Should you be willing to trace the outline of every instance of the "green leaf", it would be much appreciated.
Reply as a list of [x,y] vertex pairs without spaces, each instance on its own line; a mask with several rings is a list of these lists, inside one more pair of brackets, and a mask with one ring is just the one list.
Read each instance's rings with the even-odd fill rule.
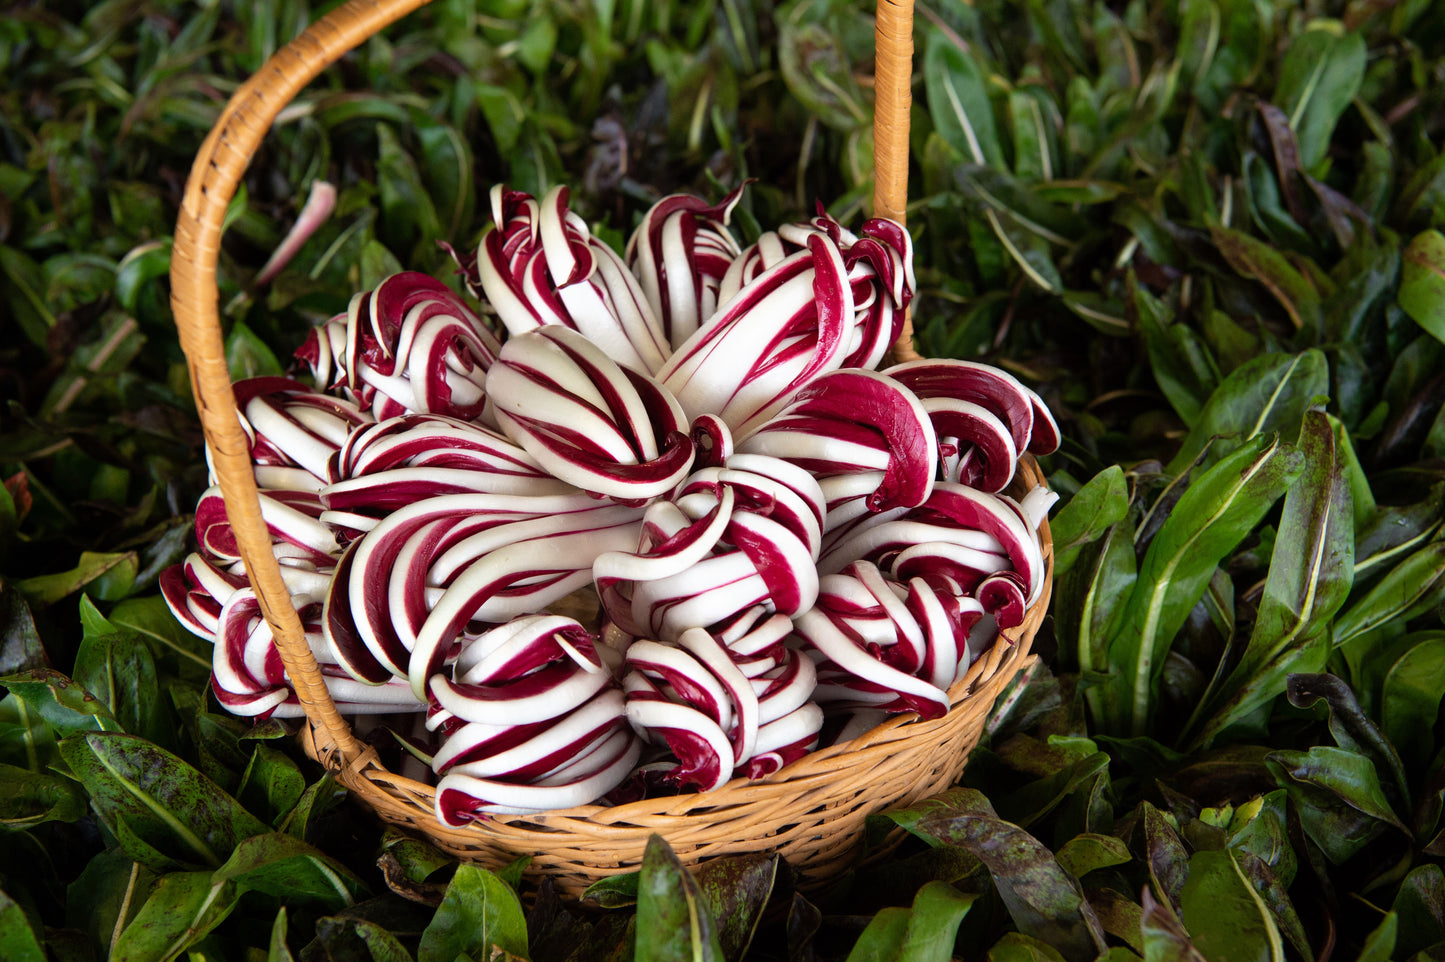
[[1392,810],[1382,791],[1375,767],[1368,757],[1352,751],[1326,746],[1315,746],[1306,751],[1276,751],[1269,754],[1267,763],[1277,783],[1287,791],[1295,804],[1305,831],[1332,863],[1341,864],[1390,827],[1408,831]]
[[[1307,960],[1313,960],[1313,951],[1309,936],[1288,894],[1288,880],[1281,878],[1265,859],[1236,846],[1232,837],[1228,846],[1243,874],[1269,911],[1275,926],[1299,956]],[[1288,850],[1290,846],[1283,827],[1283,815],[1281,815],[1278,835],[1274,840]],[[1281,791],[1276,793],[1282,798],[1287,794]],[[1289,861],[1293,862],[1293,853],[1291,849]]]
[[1392,622],[1400,625],[1438,606],[1445,597],[1445,541],[1435,541],[1412,553],[1393,568],[1361,598],[1346,609],[1338,618],[1335,625],[1335,646],[1342,648]]
[[172,242],[170,238],[163,238],[138,245],[125,254],[117,266],[115,281],[115,294],[118,305],[127,313],[135,316],[143,323],[169,323],[169,306],[159,292],[160,286],[155,282],[169,273],[172,253]]
[[1249,854],[1268,866],[1280,883],[1287,888],[1293,882],[1297,868],[1297,860],[1293,845],[1288,836],[1286,791],[1279,789],[1258,797],[1236,808],[1229,826],[1228,847],[1236,852]]
[[1012,211],[986,208],[983,212],[988,224],[1011,259],[1030,282],[1048,293],[1060,295],[1063,291],[1063,281],[1059,270],[1053,259],[1047,241],[1034,232],[1029,231]]
[[978,895],[962,893],[946,882],[930,881],[920,888],[915,896],[911,909],[885,908],[876,915],[858,939],[848,957],[848,962],[920,962],[951,958],[958,927]]
[[[309,960],[317,949],[327,952],[320,958],[349,959],[373,962],[415,962],[401,939],[414,944],[427,919],[416,911],[420,907],[395,900],[374,899],[336,914],[318,919],[315,927],[316,939],[303,950],[302,957]],[[512,957],[504,957],[497,962],[505,962]]]
[[594,901],[602,908],[607,909],[635,906],[638,898],[638,885],[640,872],[629,872],[602,878],[588,886],[582,896],[582,901]]
[[213,875],[215,882],[233,882],[239,891],[253,891],[331,911],[353,904],[357,897],[366,893],[366,885],[349,870],[322,852],[291,836],[279,832],[249,837],[239,842],[228,860]]
[[225,343],[225,356],[228,370],[233,381],[262,376],[282,376],[284,370],[274,351],[246,324],[236,320]]
[[1004,159],[983,71],[971,53],[961,50],[941,32],[932,32],[929,36],[923,64],[925,93],[935,129],[943,139],[970,163],[1004,169]]
[[1210,451],[1209,459],[1219,459],[1240,444],[1262,434],[1277,432],[1286,437],[1296,437],[1302,429],[1304,417],[1320,397],[1329,391],[1328,363],[1323,352],[1312,349],[1296,355],[1270,353],[1246,362],[1229,375],[1209,399],[1168,469],[1171,474],[1179,474],[1210,446],[1211,438],[1219,437]]
[[1289,679],[1288,694],[1290,703],[1299,708],[1310,708],[1320,700],[1326,701],[1329,711],[1329,729],[1339,747],[1366,755],[1393,780],[1393,797],[1402,803],[1411,796],[1404,768],[1394,746],[1360,707],[1351,688],[1341,678],[1328,674],[1296,674]]
[[1181,899],[1187,871],[1188,851],[1178,833],[1177,828],[1165,814],[1146,800],[1140,804],[1143,817],[1144,838],[1150,877],[1154,889],[1168,905],[1177,906]]
[[1389,962],[1394,958],[1399,916],[1393,911],[1386,914],[1384,918],[1366,939],[1356,962]]
[[1250,532],[1302,469],[1301,455],[1277,438],[1258,436],[1190,484],[1149,545],[1128,601],[1121,629],[1110,641],[1108,652],[1110,676],[1106,691],[1108,727],[1116,732],[1138,735],[1147,731],[1156,703],[1155,693],[1170,644],[1201,597],[1221,560]]
[[1278,78],[1272,102],[1286,112],[1298,138],[1301,166],[1307,171],[1319,173],[1338,121],[1360,89],[1366,65],[1366,44],[1363,36],[1354,30],[1337,34],[1322,27],[1304,30],[1291,43],[1279,68]]
[[387,278],[403,270],[401,263],[389,249],[377,240],[373,239],[367,241],[362,249],[360,259],[360,287],[364,289],[373,289]]
[[119,600],[129,592],[138,570],[138,555],[134,552],[118,552],[112,553],[82,552],[77,566],[69,571],[29,578],[15,582],[15,587],[23,593],[32,604],[51,605],[87,586],[99,582],[91,592],[100,600]]
[[112,849],[100,853],[88,862],[78,878],[68,886],[66,892],[67,924],[86,932],[97,958],[103,959],[110,956],[113,944],[146,901],[158,882],[158,875],[132,861],[123,851]]
[[398,867],[410,883],[422,883],[440,870],[457,864],[457,858],[425,841],[389,828],[382,839],[382,846],[385,853],[393,856]]
[[948,793],[940,809],[920,820],[919,829],[943,843],[963,847],[986,865],[1001,897],[1019,931],[1045,939],[1069,956],[1089,956],[1103,950],[1104,933],[1077,880],[1064,869],[1046,846],[1017,826],[999,819],[985,797],[973,789],[959,789]]
[[268,829],[236,801],[178,757],[135,736],[110,732],[74,735],[61,742],[60,751],[75,777],[84,785],[102,819],[119,833],[119,821],[148,849],[131,853],[138,861],[157,871],[167,871],[176,866],[219,866],[243,839],[265,833]]
[[1278,300],[1296,329],[1314,333],[1322,330],[1321,295],[1315,285],[1280,253],[1268,244],[1241,231],[1213,225],[1210,232],[1216,246],[1234,270],[1243,276],[1258,281]]
[[0,678],[0,682],[17,698],[42,718],[57,735],[64,736],[87,731],[119,731],[121,727],[106,705],[89,692],[60,673],[48,668],[37,668]]
[[0,244],[0,295],[6,308],[6,312],[15,322],[29,341],[42,349],[47,347],[49,332],[57,323],[56,318],[43,300],[44,280],[40,266],[22,252]]
[[281,906],[273,923],[267,957],[267,962],[294,962],[294,957],[287,944],[287,915],[285,906]]
[[1104,688],[1099,679],[1108,666],[1108,645],[1119,629],[1127,609],[1127,602],[1137,582],[1137,561],[1134,526],[1127,518],[1111,527],[1096,550],[1088,549],[1085,557],[1057,582],[1055,602],[1056,627],[1063,650],[1074,654],[1086,685],[1084,694],[1092,719],[1100,725],[1104,718]]
[[1052,946],[1038,939],[1015,932],[1007,932],[987,952],[988,962],[1065,962],[1064,957]]
[[531,22],[518,38],[517,47],[517,56],[520,62],[534,73],[542,73],[549,66],[558,37],[558,25],[552,17],[539,17]]
[[118,939],[111,956],[112,962],[169,962],[200,941],[229,915],[237,903],[238,894],[228,882],[213,880],[210,872],[175,872],[163,877],[143,906]]
[[712,917],[698,884],[659,834],[648,838],[638,884],[636,962],[722,962],[723,956],[717,925]]
[[1445,691],[1445,633],[1420,633],[1418,642],[1397,659],[1386,674],[1381,699],[1381,727],[1386,738],[1400,750],[1407,771],[1424,771],[1435,752],[1433,729],[1438,717],[1442,695]]
[[6,893],[0,890],[0,956],[11,962],[46,962],[46,953],[23,909]]
[[1147,887],[1142,894],[1141,934],[1144,948],[1143,957],[1146,962],[1211,962],[1193,943],[1188,932],[1168,904],[1157,902]]
[[753,939],[764,910],[772,894],[778,872],[779,856],[754,853],[709,860],[698,867],[695,877],[710,914],[717,924],[719,945],[725,959],[743,959]]
[[1069,570],[1083,545],[1096,541],[1105,535],[1109,528],[1124,518],[1128,512],[1129,502],[1123,471],[1119,465],[1111,465],[1092,478],[1070,498],[1067,504],[1049,521],[1054,541],[1056,579]]
[[1060,119],[1057,106],[1046,92],[1036,84],[1008,92],[1007,103],[1013,139],[1014,172],[1017,177],[1048,181],[1053,179],[1056,165],[1053,120]]
[[458,240],[471,223],[475,204],[473,185],[474,160],[466,139],[453,127],[445,125],[423,126],[416,132],[421,146],[426,183],[430,185],[430,195],[439,218],[440,237]]
[[1027,827],[1046,816],[1081,788],[1092,785],[1102,774],[1106,779],[1110,760],[1107,754],[1097,751],[1040,779],[999,798],[997,808],[1011,820],[1022,827]]
[[946,882],[932,881],[925,884],[915,895],[898,956],[899,962],[925,962],[929,960],[952,957],[957,931],[962,920],[978,896],[972,893],[962,893]]
[[202,679],[210,673],[212,646],[183,628],[171,613],[162,596],[153,595],[146,597],[127,598],[111,610],[108,620],[116,628],[135,632],[151,644],[158,657],[174,656],[181,669],[200,671]]
[[[0,580],[0,676],[46,666],[48,661],[33,615],[24,597],[7,582]],[[0,486],[0,500],[9,497]]]
[[1097,869],[1126,864],[1132,860],[1127,846],[1116,837],[1092,833],[1082,833],[1064,843],[1055,854],[1059,864],[1074,877],[1081,879],[1088,873]]
[[1182,920],[1200,951],[1212,958],[1222,958],[1240,962],[1284,962],[1284,946],[1280,931],[1268,906],[1242,870],[1234,853],[1227,851],[1200,851],[1191,856],[1181,901]]
[[1413,869],[1401,883],[1391,910],[1399,922],[1394,957],[1407,959],[1445,940],[1445,873],[1438,864],[1424,864]]
[[1401,308],[1426,331],[1440,341],[1445,341],[1445,234],[1435,230],[1428,230],[1414,237],[1403,252],[1398,302]]
[[0,763],[0,825],[13,829],[25,829],[49,821],[75,822],[87,813],[88,803],[85,794],[74,782],[61,777]]
[[1304,459],[1304,472],[1286,493],[1279,528],[1291,535],[1276,539],[1253,631],[1238,664],[1212,701],[1220,706],[1201,732],[1198,743],[1208,745],[1219,732],[1267,704],[1284,691],[1288,675],[1298,672],[1317,672],[1323,669],[1330,647],[1329,630],[1331,619],[1346,599],[1354,579],[1354,516],[1350,490],[1335,450],[1336,435],[1327,417],[1316,410],[1305,415],[1298,447]]
[[155,663],[149,650],[135,633],[119,630],[102,616],[86,596],[80,602],[85,632],[75,660],[74,680],[102,700],[127,732],[158,742],[166,740],[168,733],[164,713],[164,703],[155,697],[158,686]]
[[833,24],[808,18],[817,16],[816,11],[829,9],[827,5],[800,1],[780,10],[773,17],[778,29],[776,52],[779,67],[788,89],[809,113],[833,129],[847,131],[868,123],[870,112],[851,69],[851,61]]
[[393,250],[407,251],[419,238],[434,239],[443,236],[436,210],[424,185],[416,161],[402,146],[390,124],[380,123],[375,126],[378,143],[377,182],[381,204],[383,236]]
[[898,958],[905,940],[911,912],[907,909],[898,907],[887,907],[876,913],[861,934],[847,958],[846,962],[891,962]]
[[1140,285],[1131,269],[1126,278],[1133,314],[1149,355],[1150,369],[1157,384],[1176,412],[1188,424],[1195,424],[1200,413],[1219,385],[1220,373],[1207,345],[1187,324],[1177,323],[1167,307]]
[[254,813],[274,825],[279,825],[301,798],[306,789],[305,778],[296,763],[279,751],[261,743],[255,747],[242,777],[240,786],[236,791],[236,797]]
[[458,868],[432,921],[422,934],[416,962],[453,962],[460,956],[483,960],[491,958],[496,949],[524,958],[528,955],[526,926],[521,906],[515,891],[492,872],[470,864],[462,864]]
[[476,86],[476,99],[500,154],[507,157],[515,149],[519,140],[527,111],[511,91],[503,87],[480,83]]

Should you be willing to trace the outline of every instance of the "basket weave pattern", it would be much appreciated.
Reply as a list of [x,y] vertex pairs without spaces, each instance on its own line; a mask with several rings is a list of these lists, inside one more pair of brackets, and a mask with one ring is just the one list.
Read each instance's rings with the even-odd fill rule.
[[[954,709],[934,722],[898,715],[851,742],[822,749],[757,782],[737,779],[714,792],[650,799],[612,807],[588,806],[530,816],[497,816],[454,831],[435,820],[433,788],[387,771],[337,711],[323,682],[272,551],[227,370],[219,318],[216,273],[223,217],[249,162],[277,114],[324,68],[383,28],[428,0],[348,0],[280,51],[236,93],[202,147],[187,185],[173,251],[172,301],[199,411],[230,521],[252,584],[309,721],[302,734],[306,748],[387,822],[417,830],[447,852],[496,868],[523,854],[534,856],[531,871],[551,876],[561,891],[574,895],[599,878],[638,867],[648,835],[660,832],[685,861],[692,863],[712,855],[778,851],[814,886],[841,872],[857,858],[865,815],[935,794],[957,779],[997,695],[1029,657],[1029,648],[1047,608],[1052,580],[1052,544],[1046,521],[1039,529],[1048,571],[1044,589],[1020,626],[1010,630],[949,690]],[[875,214],[903,222],[906,209],[913,3],[879,0],[876,35]],[[1024,457],[1013,494],[1044,483],[1036,463]],[[915,358],[907,323],[893,353],[900,361]]]

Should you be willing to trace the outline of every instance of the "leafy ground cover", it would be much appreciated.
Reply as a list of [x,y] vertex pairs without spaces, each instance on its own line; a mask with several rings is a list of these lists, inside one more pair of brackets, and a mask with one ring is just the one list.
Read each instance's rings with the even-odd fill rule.
[[[1445,954],[1445,734],[1438,723],[1445,673],[1445,9],[1429,2],[989,0],[919,4],[912,225],[918,248],[920,345],[927,354],[986,357],[1038,387],[1061,418],[1066,446],[1044,466],[1065,501],[1055,516],[1056,596],[1037,662],[1002,700],[960,787],[874,825],[906,830],[908,842],[824,892],[802,895],[777,859],[719,860],[690,875],[659,840],[638,875],[603,886],[581,913],[544,888],[517,899],[520,868],[488,874],[378,825],[297,749],[285,724],[242,725],[207,699],[208,651],[172,621],[154,587],[160,570],[185,554],[206,464],[166,298],[171,229],[189,161],[231,90],[326,5],[289,0],[13,4],[0,26],[0,391],[0,673],[0,956],[9,959],[579,959],[1017,959],[1401,960]],[[852,1],[440,0],[341,61],[285,111],[233,206],[220,268],[228,354],[235,375],[280,373],[300,331],[401,266],[447,275],[437,240],[473,244],[487,186],[574,184],[574,206],[615,240],[660,193],[687,188],[713,197],[751,176],[740,229],[800,216],[818,199],[848,223],[869,196],[871,15]],[[258,277],[319,179],[338,187],[336,210],[278,274]]]

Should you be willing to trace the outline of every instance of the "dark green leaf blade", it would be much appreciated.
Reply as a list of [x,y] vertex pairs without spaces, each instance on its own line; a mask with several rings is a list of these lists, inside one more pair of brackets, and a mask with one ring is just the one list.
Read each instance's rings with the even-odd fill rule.
[[294,957],[287,943],[287,931],[288,927],[286,907],[282,906],[278,911],[272,927],[270,942],[268,947],[267,962],[294,962]]
[[647,843],[638,885],[636,962],[721,962],[724,958],[719,940],[719,932],[697,883],[660,835],[653,834]]
[[1436,751],[1432,732],[1445,688],[1445,632],[1422,633],[1417,634],[1418,641],[1398,658],[1386,674],[1381,697],[1381,727],[1386,738],[1399,750],[1407,771],[1424,771]]
[[1348,31],[1337,34],[1327,29],[1306,29],[1293,40],[1279,68],[1279,76],[1272,101],[1286,113],[1298,137],[1301,167],[1315,173],[1324,159],[1338,121],[1360,89],[1366,67],[1366,43],[1360,32]]
[[46,954],[43,944],[32,927],[31,922],[22,907],[5,892],[0,890],[0,954],[9,962],[46,962]]
[[1142,915],[1141,928],[1145,962],[1209,962],[1208,958],[1193,944],[1188,932],[1168,904],[1158,902],[1147,887],[1142,891]]
[[74,681],[97,695],[110,709],[125,731],[158,742],[166,741],[169,733],[163,714],[164,702],[154,696],[158,688],[156,667],[150,651],[136,634],[118,629],[104,618],[86,596],[81,598],[81,609],[86,628],[75,661]]
[[121,727],[104,703],[61,673],[48,668],[36,668],[0,679],[1,683],[16,697],[48,723],[57,735],[65,736],[88,731],[119,731]]
[[940,136],[969,163],[1004,168],[1003,153],[983,73],[972,55],[958,48],[941,32],[932,33],[924,57],[924,82],[930,115]]
[[528,955],[525,917],[516,893],[492,872],[474,865],[464,864],[459,866],[433,919],[422,934],[418,954],[418,962],[453,962],[460,956],[489,960],[496,949],[524,958]]
[[1437,606],[1445,596],[1445,541],[1435,541],[1415,551],[1395,566],[1362,597],[1346,608],[1335,622],[1335,644],[1337,648],[1345,648],[1386,623],[1397,621],[1403,623]]
[[845,962],[892,962],[898,958],[906,938],[910,913],[908,909],[894,906],[883,909],[875,914],[859,937]]
[[944,843],[964,848],[986,865],[1003,900],[1020,931],[1043,939],[1060,948],[1067,957],[1090,957],[1104,948],[1104,934],[1077,881],[1063,868],[1046,846],[1017,826],[999,819],[985,797],[973,789],[960,789],[950,793],[947,806],[921,820],[919,829]]
[[696,875],[698,885],[712,917],[717,923],[719,944],[726,959],[734,960],[743,958],[752,942],[763,912],[773,891],[778,872],[779,856],[755,853],[711,860],[699,866]]
[[0,763],[0,825],[13,829],[25,829],[50,821],[74,822],[85,815],[88,805],[84,792],[73,781],[45,772],[38,772]]
[[115,962],[170,962],[202,939],[226,918],[235,907],[239,895],[229,883],[213,881],[210,872],[176,872],[163,877],[144,905],[117,940],[111,958]]
[[1440,341],[1445,341],[1445,234],[1435,230],[1429,230],[1417,235],[1404,250],[1398,299],[1400,307],[1422,328]]
[[110,955],[113,943],[145,903],[158,881],[156,874],[132,861],[123,851],[113,849],[101,853],[89,861],[78,878],[66,888],[66,924],[84,931],[89,938],[97,958],[106,958]]
[[961,922],[978,896],[960,891],[947,882],[935,880],[927,883],[916,893],[908,918],[898,962],[923,962],[952,956],[957,932]]
[[1203,594],[1218,564],[1249,533],[1303,468],[1301,455],[1276,437],[1257,436],[1190,484],[1146,551],[1121,627],[1109,644],[1108,729],[1138,736],[1148,729],[1155,701],[1154,694],[1170,644]]
[[237,798],[255,814],[274,825],[280,824],[299,801],[306,789],[305,778],[297,764],[283,753],[263,743],[254,748],[236,793]]
[[1307,751],[1276,751],[1269,754],[1267,763],[1278,784],[1288,791],[1297,808],[1304,830],[1333,863],[1341,864],[1390,827],[1408,831],[1391,809],[1382,791],[1376,771],[1370,759],[1358,753],[1328,746],[1315,746]]
[[1127,514],[1129,504],[1123,469],[1114,464],[1100,472],[1077,491],[1050,522],[1055,548],[1055,567],[1056,579],[1068,571],[1083,545],[1096,541]]
[[219,866],[243,839],[266,832],[268,828],[211,781],[175,755],[132,735],[99,732],[69,737],[60,744],[61,755],[90,794],[99,816],[114,827],[122,818],[132,833],[149,847],[132,855],[144,865],[161,853],[174,863],[147,866],[163,872],[177,865]]
[[1328,704],[1330,733],[1341,748],[1364,755],[1372,761],[1377,771],[1382,771],[1394,781],[1386,790],[1388,795],[1393,789],[1395,799],[1402,803],[1411,796],[1404,767],[1394,746],[1362,709],[1353,691],[1342,679],[1330,674],[1297,674],[1290,677],[1288,685],[1289,702],[1299,708],[1309,708],[1322,699]]
[[334,911],[350,905],[367,892],[365,883],[344,866],[315,848],[289,835],[269,832],[242,840],[226,862],[213,875],[215,882],[231,882],[241,891],[256,891],[297,903]]
[[1314,410],[1305,416],[1298,447],[1304,459],[1304,472],[1286,493],[1279,527],[1284,534],[1276,539],[1254,628],[1240,660],[1220,689],[1211,695],[1211,703],[1219,706],[1203,727],[1196,743],[1208,746],[1218,733],[1283,693],[1290,673],[1321,671],[1330,648],[1329,630],[1331,619],[1349,595],[1354,573],[1354,518],[1350,488],[1335,449],[1335,435],[1326,416]]
[[1191,857],[1181,900],[1182,921],[1200,950],[1212,958],[1225,958],[1242,962],[1282,962],[1284,955],[1283,939],[1271,911],[1244,873],[1234,854],[1228,851],[1199,851]]
[[1305,416],[1319,397],[1329,393],[1329,371],[1326,357],[1322,352],[1312,349],[1296,355],[1273,353],[1254,358],[1233,371],[1210,397],[1178,453],[1168,467],[1169,473],[1177,475],[1184,470],[1209,446],[1211,439],[1219,437],[1209,454],[1209,459],[1218,459],[1238,445],[1262,434],[1277,432],[1289,438],[1298,437]]

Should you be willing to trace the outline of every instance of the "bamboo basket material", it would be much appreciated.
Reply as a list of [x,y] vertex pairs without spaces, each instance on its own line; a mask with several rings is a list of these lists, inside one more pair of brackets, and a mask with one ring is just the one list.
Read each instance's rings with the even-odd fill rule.
[[[223,350],[216,275],[224,214],[247,166],[279,112],[326,66],[428,0],[347,0],[277,53],[234,95],[202,146],[188,180],[176,232],[171,274],[173,307],[216,477],[248,573],[308,720],[301,735],[305,748],[387,822],[415,830],[454,855],[495,869],[523,854],[533,856],[530,872],[550,876],[561,891],[575,895],[600,878],[637,869],[649,834],[660,833],[688,864],[716,855],[777,851],[789,860],[805,887],[816,887],[841,873],[859,859],[865,816],[936,793],[956,781],[998,695],[1030,657],[1029,649],[1047,609],[1052,581],[1052,543],[1046,520],[1040,528],[1048,569],[1044,590],[1020,626],[1009,631],[949,690],[954,709],[937,721],[921,722],[912,714],[894,717],[852,742],[827,747],[759,781],[735,780],[713,792],[643,800],[612,807],[586,806],[531,816],[497,816],[454,831],[436,821],[432,787],[387,771],[373,750],[359,740],[329,696],[272,552]],[[903,223],[907,193],[912,54],[912,1],[879,0],[876,20],[875,213]],[[1045,483],[1036,464],[1025,456],[1014,493]],[[899,360],[914,359],[911,325],[906,324],[893,353]]]

